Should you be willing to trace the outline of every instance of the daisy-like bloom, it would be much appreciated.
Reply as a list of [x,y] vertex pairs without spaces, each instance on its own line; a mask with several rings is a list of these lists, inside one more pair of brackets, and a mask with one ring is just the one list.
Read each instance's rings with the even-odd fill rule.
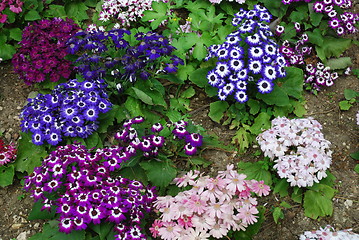
[[269,93],[273,90],[274,84],[270,80],[262,78],[263,79],[258,80],[257,85],[258,91],[263,94],[268,93]]
[[211,86],[215,87],[218,86],[221,81],[220,76],[215,72],[217,71],[214,70],[210,71],[207,75],[208,82]]
[[276,30],[275,30],[277,35],[279,36],[283,34],[285,30],[284,26],[278,25],[276,26]]
[[277,72],[275,67],[271,66],[267,66],[269,65],[265,66],[263,70],[263,74],[265,78],[271,80],[275,80],[277,77]]
[[261,39],[260,38],[259,34],[256,33],[252,35],[248,35],[245,39],[245,42],[251,46],[255,46],[259,44]]
[[225,48],[220,48],[219,50],[218,48],[217,55],[217,56],[219,60],[223,60],[228,58],[229,54],[228,50]]
[[161,227],[159,227],[158,232],[162,239],[167,240],[176,239],[179,234],[181,230],[181,227],[177,225],[173,222],[163,222]]
[[152,225],[149,229],[153,237],[157,238],[158,235],[159,237],[159,227],[160,229],[163,225],[162,221],[158,220],[155,220]]
[[267,196],[269,194],[270,188],[268,185],[265,185],[263,180],[259,181],[254,181],[252,185],[252,190],[257,194],[260,196]]
[[262,48],[258,46],[259,47],[251,47],[248,49],[249,53],[249,56],[254,59],[261,59],[264,54],[264,52]]
[[294,29],[295,27],[296,32],[300,32],[301,31],[301,27],[299,22],[295,22],[294,25]]
[[236,82],[236,89],[239,90],[245,91],[247,88],[247,82],[242,80],[238,80],[240,81]]
[[184,146],[185,154],[192,156],[190,155],[192,155],[196,154],[197,150],[197,148],[190,143],[188,143]]
[[234,59],[230,60],[229,64],[231,69],[236,72],[238,72],[244,67],[244,63],[243,60],[237,59]]
[[236,91],[234,96],[236,100],[240,103],[244,103],[244,102],[248,101],[248,96],[245,91],[241,90],[237,91]]
[[250,60],[248,66],[249,70],[254,74],[259,74],[262,70],[262,62],[258,60]]
[[215,73],[218,74],[221,78],[225,77],[230,74],[229,65],[228,67],[227,63],[223,62],[218,62],[216,66]]
[[222,89],[225,95],[226,93],[227,97],[228,95],[232,94],[232,93],[235,89],[235,84],[231,83],[227,83]]
[[321,2],[318,1],[314,3],[313,8],[315,12],[322,12],[324,9],[325,5]]
[[257,222],[257,220],[258,216],[254,215],[259,213],[257,209],[257,208],[249,206],[244,206],[238,210],[238,216],[244,223],[248,224],[252,224],[256,222]]

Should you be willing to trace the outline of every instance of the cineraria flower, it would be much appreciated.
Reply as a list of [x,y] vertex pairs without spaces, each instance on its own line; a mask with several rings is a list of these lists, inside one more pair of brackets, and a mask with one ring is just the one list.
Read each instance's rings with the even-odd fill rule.
[[[222,100],[226,100],[229,96],[233,96],[236,101],[243,103],[248,100],[248,95],[247,90],[253,88],[257,88],[259,92],[263,94],[270,93],[273,89],[274,84],[273,81],[286,76],[284,68],[287,63],[280,52],[278,47],[275,42],[271,39],[272,35],[268,25],[272,16],[270,14],[267,9],[259,5],[255,5],[253,10],[247,11],[242,9],[237,13],[232,21],[233,25],[238,27],[237,31],[230,34],[226,37],[226,41],[222,44],[217,45],[213,45],[208,48],[209,52],[205,60],[216,57],[218,61],[215,68],[209,71],[207,75],[208,83],[212,86],[218,88],[218,97]],[[241,80],[239,84],[237,82]]]
[[16,156],[17,150],[14,144],[13,143],[7,144],[5,144],[3,140],[0,137],[0,166],[1,166],[12,161],[16,159]]
[[[122,236],[134,236],[130,239],[142,239],[145,236],[142,229],[139,225],[140,221],[144,218],[144,213],[149,213],[152,208],[152,204],[156,197],[155,190],[153,187],[145,186],[138,181],[124,178],[120,176],[112,178],[111,172],[115,169],[110,168],[105,164],[108,160],[118,160],[122,165],[123,161],[117,155],[124,150],[120,147],[114,147],[99,149],[95,152],[91,152],[82,145],[78,144],[70,144],[72,145],[61,146],[47,156],[40,167],[36,167],[31,175],[26,177],[24,186],[25,190],[30,191],[35,200],[45,204],[42,210],[46,209],[50,211],[52,206],[56,207],[56,211],[59,215],[59,232],[69,233],[75,230],[81,230],[86,229],[89,224],[99,224],[105,221],[115,224],[114,231],[117,232],[115,239],[129,239]],[[53,165],[58,166],[62,169],[63,173],[59,175]],[[49,193],[53,193],[52,196],[53,200],[48,199]],[[112,152],[111,158],[109,159],[107,155],[108,152]]]
[[[159,237],[162,239],[181,239],[185,236],[192,237],[189,239],[196,239],[200,236],[207,240],[209,237],[220,238],[225,237],[230,230],[244,230],[250,225],[257,222],[258,214],[256,198],[251,195],[252,192],[262,196],[269,195],[269,186],[255,180],[245,180],[246,176],[235,171],[233,165],[229,165],[225,171],[220,171],[217,176],[213,178],[205,176],[198,171],[190,171],[182,176],[174,179],[174,182],[180,187],[193,186],[190,190],[184,191],[175,196],[164,196],[158,197],[154,204],[155,207],[161,214],[160,218],[155,221],[150,229],[153,237]],[[235,183],[235,187],[230,186]]]
[[29,131],[33,133],[32,138],[33,143],[37,145],[41,145],[46,142],[52,145],[56,145],[62,141],[64,136],[86,138],[92,134],[98,127],[97,123],[97,119],[100,113],[104,113],[110,110],[112,104],[109,102],[107,94],[105,90],[104,80],[100,79],[92,82],[84,81],[80,83],[76,78],[66,83],[59,84],[50,94],[38,94],[34,99],[29,99],[27,104],[22,111],[21,116],[23,119],[21,125],[24,132]]
[[322,240],[320,239],[327,240],[340,240],[344,239],[349,240],[354,240],[359,239],[359,234],[354,233],[351,229],[335,231],[334,227],[328,225],[324,228],[320,228],[319,230],[311,231],[305,231],[304,234],[300,235],[300,240],[305,240],[309,239],[316,240]]
[[79,26],[70,19],[63,20],[59,18],[55,18],[51,20],[46,20],[46,19],[35,22],[25,28],[23,32],[22,39],[19,43],[20,47],[15,54],[12,60],[14,66],[14,70],[25,83],[29,85],[47,80],[47,79],[53,82],[57,82],[62,77],[66,79],[69,78],[73,68],[72,63],[64,58],[67,54],[66,48],[67,50],[66,41],[79,30]]
[[293,186],[304,187],[310,186],[326,177],[326,170],[330,167],[331,161],[330,141],[326,140],[321,132],[322,127],[319,122],[311,118],[305,119],[294,119],[290,120],[284,117],[278,117],[272,121],[272,128],[263,132],[257,136],[257,140],[261,148],[265,155],[275,162],[274,169],[276,169],[280,178],[286,178],[289,183]]
[[2,0],[1,4],[0,5],[0,23],[5,23],[7,20],[8,15],[4,14],[4,10],[7,9],[14,13],[18,13],[22,12],[22,7],[24,3],[23,1],[19,0]]

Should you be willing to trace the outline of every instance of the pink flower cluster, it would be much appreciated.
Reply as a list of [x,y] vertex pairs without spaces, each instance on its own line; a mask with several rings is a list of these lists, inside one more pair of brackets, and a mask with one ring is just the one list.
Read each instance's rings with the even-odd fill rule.
[[359,239],[359,234],[353,233],[351,229],[335,231],[335,230],[332,226],[328,225],[324,228],[325,229],[321,228],[319,230],[307,231],[302,234],[299,239],[302,240],[355,240]]
[[154,204],[156,208],[161,214],[160,219],[156,220],[150,229],[153,237],[159,237],[166,240],[187,239],[209,239],[210,237],[221,238],[227,235],[229,230],[237,231],[244,230],[250,225],[256,223],[258,218],[257,199],[251,195],[253,192],[260,196],[268,195],[270,190],[269,186],[265,185],[263,181],[249,180],[245,180],[246,175],[240,174],[234,170],[234,165],[227,165],[226,171],[219,171],[216,177],[203,176],[199,171],[190,171],[183,176],[174,179],[175,183],[180,187],[192,186],[192,189],[180,193],[174,197],[170,196],[166,196],[158,197]]
[[[134,22],[143,16],[143,12],[147,10],[152,10],[151,6],[153,1],[160,1],[158,0],[125,0],[121,1],[113,0],[104,0],[102,7],[102,11],[101,11],[99,16],[99,20],[105,22],[109,21],[113,17],[117,18],[120,22],[120,25],[125,26],[129,26],[130,22]],[[162,2],[167,2],[166,0]]]
[[31,85],[31,84],[44,81],[48,78],[53,82],[57,82],[60,78],[60,77],[69,78],[73,68],[70,61],[63,59],[67,54],[67,47],[66,43],[68,39],[80,29],[78,25],[73,22],[73,20],[69,19],[64,20],[59,18],[55,18],[51,20],[44,19],[30,24],[24,29],[22,39],[19,43],[20,47],[14,56],[12,62],[14,66],[14,71],[19,74],[20,78],[24,80],[26,84]]
[[305,187],[310,186],[319,181],[327,176],[326,171],[330,166],[331,162],[331,151],[329,147],[331,143],[325,139],[321,131],[322,127],[320,123],[312,118],[302,119],[288,119],[284,117],[279,117],[272,120],[272,128],[263,132],[257,136],[257,140],[264,154],[276,163],[274,166],[280,178],[286,178],[291,186]]
[[14,144],[5,144],[3,140],[1,138],[0,141],[0,166],[1,166],[13,160],[15,160],[16,156],[16,152],[17,152],[16,148]]
[[23,2],[19,0],[2,0],[0,4],[0,23],[5,23],[7,19],[7,15],[2,13],[8,6],[10,10],[11,11],[15,13],[19,13],[23,11],[22,10]]

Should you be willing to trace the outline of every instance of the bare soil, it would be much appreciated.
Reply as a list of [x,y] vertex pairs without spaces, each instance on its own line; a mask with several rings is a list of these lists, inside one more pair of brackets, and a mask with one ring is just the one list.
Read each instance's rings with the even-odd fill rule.
[[[333,200],[334,204],[334,216],[322,218],[318,220],[312,220],[304,216],[303,206],[294,203],[289,199],[278,199],[278,196],[271,195],[260,200],[261,204],[265,204],[267,209],[265,222],[255,240],[264,239],[288,240],[295,239],[306,230],[318,229],[330,224],[338,230],[352,228],[354,232],[359,233],[359,199],[358,174],[353,170],[357,162],[348,155],[359,150],[358,140],[359,132],[359,127],[356,123],[356,114],[359,109],[357,104],[347,111],[341,111],[338,105],[340,101],[344,99],[344,89],[348,88],[359,91],[359,85],[358,78],[354,76],[343,76],[336,81],[335,85],[322,91],[316,96],[305,92],[307,114],[322,123],[325,137],[332,143],[333,157],[331,171],[337,179],[336,184],[337,192]],[[41,231],[42,221],[29,221],[27,217],[32,208],[33,200],[23,191],[19,180],[15,180],[13,185],[0,189],[0,240],[7,240],[14,239],[23,240],[40,231]],[[0,131],[6,142],[17,142],[20,130],[20,123],[19,114],[30,92],[34,90],[33,87],[26,86],[15,74],[10,63],[0,63]],[[193,120],[196,124],[201,124],[204,128],[220,137],[226,144],[230,144],[230,140],[234,133],[226,127],[211,121],[208,116],[210,99],[198,90],[191,103]],[[242,160],[247,161],[258,161],[261,157],[254,157],[251,153],[256,149],[255,145],[243,157],[230,152],[211,150],[207,152],[208,159],[213,163],[208,171],[214,173],[224,168],[229,163],[235,163]],[[279,224],[275,224],[269,210],[273,207],[278,206],[281,200],[289,202],[293,207],[285,212],[285,218]],[[352,57],[355,69],[359,67],[359,60],[358,47],[354,47],[345,54]]]

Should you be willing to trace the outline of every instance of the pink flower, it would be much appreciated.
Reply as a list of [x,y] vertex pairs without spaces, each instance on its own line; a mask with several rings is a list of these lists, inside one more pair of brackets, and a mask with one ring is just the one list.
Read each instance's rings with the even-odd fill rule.
[[163,222],[163,226],[158,229],[158,233],[160,234],[161,238],[165,240],[169,240],[178,239],[178,235],[179,236],[182,229],[177,225],[173,222]]
[[0,23],[5,23],[7,19],[7,15],[3,14],[0,13]]
[[207,213],[211,218],[217,218],[215,217],[221,218],[224,213],[232,212],[232,210],[230,206],[228,204],[224,203],[217,202],[215,203],[211,203],[208,208]]
[[190,171],[181,177],[177,178],[174,179],[174,181],[178,187],[186,187],[188,185],[192,185],[192,187],[195,183],[194,179],[198,177],[199,170],[198,172],[197,170],[193,171],[192,170]]
[[228,190],[232,192],[240,191],[238,192],[240,192],[246,189],[244,179],[245,181],[246,175],[242,174],[237,174],[234,176],[229,178],[230,181],[227,187]]
[[158,231],[160,227],[164,226],[163,225],[162,221],[158,220],[155,220],[152,225],[153,226],[149,228],[150,231],[153,237],[155,238],[159,235],[159,231]]
[[252,183],[252,190],[257,194],[260,196],[265,196],[269,194],[270,188],[268,185],[265,185],[263,180],[259,181],[257,181],[253,180]]
[[185,215],[183,217],[179,218],[178,219],[178,224],[182,227],[186,229],[193,226],[193,224],[191,220],[193,218]]
[[227,235],[228,231],[228,230],[225,224],[220,224],[218,223],[214,225],[212,229],[211,229],[209,233],[214,237],[217,238],[221,238]]
[[251,207],[246,205],[239,209],[238,210],[238,216],[244,223],[248,224],[252,224],[256,222],[257,222],[257,220],[258,216],[252,215],[258,213],[258,211],[256,207]]
[[206,210],[207,212],[207,205],[205,201],[201,199],[200,198],[198,195],[192,195],[189,200],[187,204],[191,209],[192,210],[198,214],[203,214]]

